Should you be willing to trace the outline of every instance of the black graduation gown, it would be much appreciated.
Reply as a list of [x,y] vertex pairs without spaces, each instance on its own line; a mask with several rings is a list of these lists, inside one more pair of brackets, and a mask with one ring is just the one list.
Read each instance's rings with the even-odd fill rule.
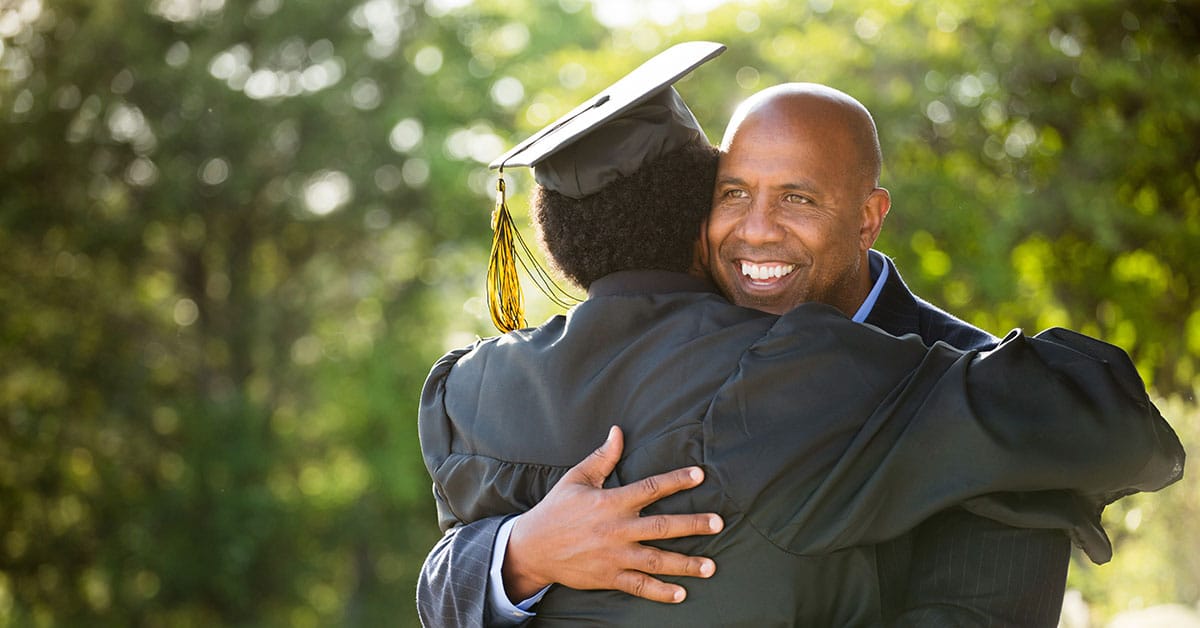
[[628,444],[611,486],[690,464],[705,466],[708,478],[702,486],[654,504],[647,512],[719,512],[727,523],[722,534],[660,542],[673,551],[712,556],[720,567],[713,579],[688,581],[689,598],[680,605],[655,604],[616,592],[584,592],[555,586],[539,605],[536,625],[868,625],[879,618],[878,578],[872,552],[859,547],[894,537],[956,502],[1011,525],[1062,528],[1096,560],[1107,560],[1110,549],[1099,522],[1099,511],[1114,498],[1139,490],[1155,490],[1179,478],[1184,454],[1174,433],[1153,407],[1124,351],[1062,329],[1032,339],[1013,333],[988,354],[965,353],[941,344],[929,349],[915,335],[899,339],[851,321],[827,306],[808,303],[779,318],[733,306],[712,293],[698,292],[681,277],[674,288],[598,295],[537,328],[485,340],[446,356],[434,366],[422,396],[419,432],[443,527],[532,508],[570,467],[602,442],[611,422],[622,424]]

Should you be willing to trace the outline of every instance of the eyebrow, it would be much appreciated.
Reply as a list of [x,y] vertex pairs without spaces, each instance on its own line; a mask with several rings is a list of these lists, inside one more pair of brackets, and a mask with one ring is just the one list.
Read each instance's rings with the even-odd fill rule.
[[[777,187],[783,190],[815,193],[819,189],[814,183],[806,179],[798,179],[798,180],[781,184]],[[725,175],[727,176],[719,176],[716,181],[716,185],[721,186],[730,185],[748,187],[748,182],[739,177]]]
[[747,186],[747,182],[739,177],[727,176],[718,176],[716,182],[717,185],[726,185]]

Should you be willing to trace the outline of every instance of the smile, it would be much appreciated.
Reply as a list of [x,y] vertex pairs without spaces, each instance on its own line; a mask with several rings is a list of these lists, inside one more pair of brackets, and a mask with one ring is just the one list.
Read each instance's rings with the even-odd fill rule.
[[774,263],[767,263],[759,264],[747,261],[741,261],[741,273],[753,280],[760,281],[780,278],[786,276],[795,270],[796,266],[794,264]]

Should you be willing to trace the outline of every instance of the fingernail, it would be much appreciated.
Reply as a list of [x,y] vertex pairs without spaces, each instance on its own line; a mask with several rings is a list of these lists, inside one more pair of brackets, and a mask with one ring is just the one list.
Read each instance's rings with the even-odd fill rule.
[[677,589],[673,595],[673,601],[677,603],[683,601],[686,596],[686,591],[682,589]]
[[720,516],[715,515],[709,518],[709,527],[711,531],[716,532],[720,531],[723,526],[723,521]]
[[715,571],[715,564],[711,561],[704,561],[700,567],[700,572],[701,576],[706,578],[711,576]]
[[700,482],[703,480],[703,471],[699,468],[692,468],[689,472],[689,476],[693,481]]

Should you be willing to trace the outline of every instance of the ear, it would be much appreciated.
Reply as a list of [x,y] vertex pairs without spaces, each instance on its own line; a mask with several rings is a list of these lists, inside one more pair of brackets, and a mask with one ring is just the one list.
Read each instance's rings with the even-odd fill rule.
[[890,208],[890,194],[885,188],[876,187],[865,199],[861,208],[862,218],[860,229],[860,249],[865,252],[873,246],[880,232],[885,218]]

